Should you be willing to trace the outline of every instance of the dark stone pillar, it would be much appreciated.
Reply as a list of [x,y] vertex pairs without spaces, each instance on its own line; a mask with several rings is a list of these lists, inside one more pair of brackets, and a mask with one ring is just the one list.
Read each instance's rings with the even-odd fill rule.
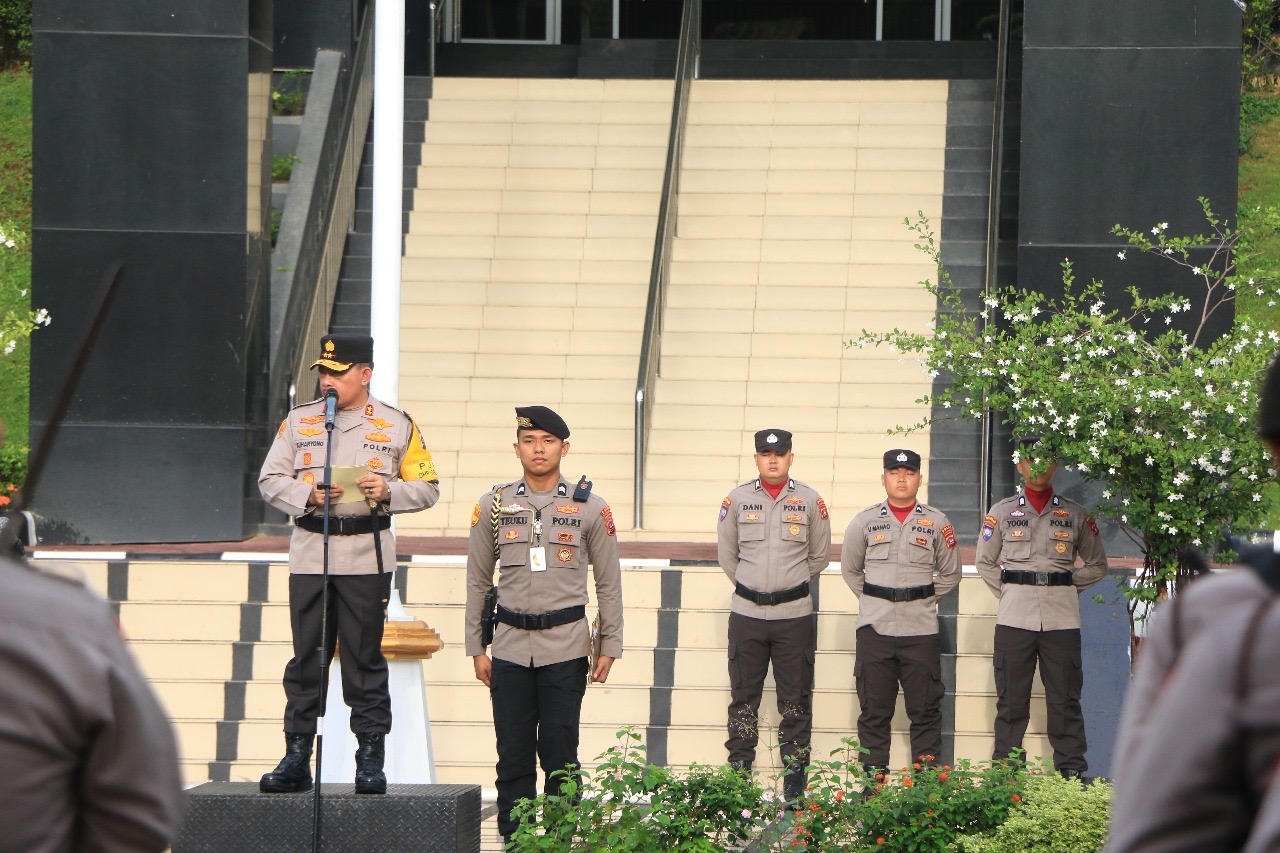
[[120,0],[43,0],[34,7],[34,141],[33,304],[49,308],[54,322],[32,338],[31,429],[33,447],[46,427],[54,398],[91,319],[104,278],[115,262],[123,265],[123,281],[60,432],[32,508],[46,520],[40,531],[47,541],[116,542],[235,540],[254,532],[262,511],[254,484],[264,431],[269,256],[271,0],[193,0],[159,5]]
[[1018,280],[1019,285],[1049,291],[1061,281],[1060,261],[1068,257],[1075,262],[1078,281],[1100,278],[1117,291],[1132,284],[1149,294],[1185,288],[1189,296],[1200,292],[1189,274],[1170,281],[1171,265],[1130,253],[1122,265],[1115,256],[1123,244],[1109,232],[1116,223],[1141,230],[1168,221],[1171,233],[1196,233],[1206,228],[1196,197],[1208,197],[1219,216],[1233,222],[1237,200],[1237,158],[1241,14],[1231,2],[1202,3],[1195,0],[1083,0],[1071,4],[1050,0],[1025,0]]

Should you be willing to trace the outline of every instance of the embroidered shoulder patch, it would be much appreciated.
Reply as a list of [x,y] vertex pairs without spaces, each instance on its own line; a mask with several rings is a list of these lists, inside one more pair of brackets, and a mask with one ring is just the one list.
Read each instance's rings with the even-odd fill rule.
[[476,503],[473,509],[471,516],[470,526],[475,527],[480,520],[482,511],[479,503]]
[[957,540],[954,531],[953,525],[947,523],[941,530],[942,537],[947,548],[952,549],[956,548],[957,544]]
[[816,503],[821,518],[825,520],[829,518],[828,510],[822,498],[818,498]]
[[606,531],[609,536],[616,536],[616,528],[610,507],[606,504],[600,512],[600,516],[604,519],[606,526]]
[[1086,516],[1086,523],[1089,527],[1095,537],[1099,535],[1099,530],[1095,521],[1092,516]]

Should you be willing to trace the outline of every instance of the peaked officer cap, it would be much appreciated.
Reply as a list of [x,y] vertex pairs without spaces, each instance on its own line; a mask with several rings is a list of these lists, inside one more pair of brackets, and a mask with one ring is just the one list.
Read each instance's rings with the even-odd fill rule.
[[786,454],[792,451],[792,433],[788,431],[779,429],[767,429],[755,432],[754,439],[756,452],[760,453],[769,451]]
[[373,360],[373,338],[367,335],[353,334],[331,334],[320,338],[321,356],[310,366],[313,368],[321,366],[334,371],[340,372],[348,370],[353,364],[360,363],[372,364]]
[[916,471],[921,471],[921,456],[916,452],[905,449],[893,449],[886,452],[883,457],[883,466],[885,470],[901,467]]
[[549,408],[542,406],[515,407],[517,426],[517,430],[526,429],[537,429],[542,430],[562,440],[569,439],[570,431],[564,420],[555,412]]

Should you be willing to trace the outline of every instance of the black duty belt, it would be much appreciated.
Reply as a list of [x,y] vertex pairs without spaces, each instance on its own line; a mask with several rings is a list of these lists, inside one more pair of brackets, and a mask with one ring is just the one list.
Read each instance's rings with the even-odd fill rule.
[[799,600],[810,595],[810,585],[806,582],[786,590],[766,593],[756,591],[745,586],[740,583],[736,583],[735,594],[758,605],[771,606]]
[[[374,529],[374,523],[373,518],[366,516],[335,516],[331,515],[329,521],[329,535],[345,536],[372,533]],[[309,532],[323,534],[324,530],[324,520],[322,515],[305,515],[294,518],[296,526]],[[389,515],[378,515],[377,520],[377,530],[387,530],[391,525],[391,519]]]
[[1073,582],[1071,573],[1062,571],[1047,571],[1011,570],[1005,569],[1001,571],[1001,583],[1023,585],[1046,586],[1071,586]]
[[935,588],[933,583],[917,586],[901,588],[887,587],[865,582],[862,589],[865,595],[892,602],[907,602],[932,597],[935,593]]
[[508,625],[525,630],[544,630],[586,619],[586,614],[585,604],[539,614],[533,614],[513,612],[498,603],[496,613],[496,621]]

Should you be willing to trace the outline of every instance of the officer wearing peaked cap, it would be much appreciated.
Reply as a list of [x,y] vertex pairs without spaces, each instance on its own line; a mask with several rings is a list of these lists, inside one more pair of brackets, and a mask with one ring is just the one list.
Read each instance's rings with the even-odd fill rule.
[[[289,596],[294,655],[284,673],[286,754],[274,771],[261,777],[260,789],[273,794],[311,789],[310,759],[320,703],[320,660],[323,584],[324,503],[330,500],[329,543],[329,629],[340,642],[344,699],[351,708],[351,728],[358,740],[356,793],[385,793],[384,737],[392,725],[387,663],[381,651],[385,603],[389,594],[391,573],[381,571],[374,538],[394,569],[396,547],[389,514],[425,510],[437,501],[441,489],[433,462],[415,422],[409,415],[369,395],[373,366],[373,339],[366,335],[325,335],[320,342],[320,356],[314,363],[322,392],[337,392],[337,412],[330,438],[327,434],[324,398],[294,407],[284,419],[262,467],[258,485],[266,502],[295,518],[289,553]],[[355,481],[360,494],[348,495],[341,484],[323,488],[327,443],[331,448],[331,467],[354,467],[364,471]],[[325,641],[325,654],[333,655],[333,636]]]
[[[1280,557],[1272,543],[1262,546],[1237,543],[1241,565],[1195,581],[1157,608],[1138,656],[1135,674],[1126,698],[1117,745],[1114,795],[1108,853],[1222,850],[1242,850],[1251,853],[1280,850],[1280,789],[1275,772],[1280,763],[1280,677],[1274,663],[1280,642]],[[1280,461],[1280,364],[1273,362],[1262,387],[1257,430],[1276,468]]]
[[[490,489],[473,510],[468,548],[465,646],[473,661],[476,677],[490,689],[497,749],[498,830],[507,840],[520,827],[511,810],[518,800],[536,797],[538,760],[545,772],[545,792],[559,793],[564,780],[556,772],[578,764],[579,720],[587,679],[603,683],[623,650],[623,604],[615,525],[610,507],[583,476],[576,486],[561,477],[562,459],[569,453],[569,428],[559,415],[545,406],[517,407],[515,452],[523,470],[522,479]],[[598,655],[591,667],[592,636],[585,609],[589,599],[587,569],[593,572],[599,619]],[[485,601],[497,570],[496,627],[492,636],[492,656],[485,651],[489,639],[484,635]]]
[[961,566],[954,529],[945,514],[916,500],[921,483],[921,456],[908,449],[895,449],[884,453],[882,481],[887,499],[856,514],[844,534],[841,563],[844,578],[859,600],[855,678],[861,713],[858,720],[858,741],[867,751],[863,761],[869,770],[884,770],[889,762],[891,726],[900,682],[910,723],[912,760],[942,760],[941,703],[944,693],[940,668],[941,652],[936,603],[958,585]]
[[728,665],[731,687],[726,747],[732,765],[749,772],[758,742],[758,713],[764,681],[771,662],[777,691],[780,752],[785,767],[784,790],[787,800],[798,800],[805,790],[811,740],[813,668],[817,634],[809,582],[829,564],[830,526],[826,504],[813,488],[789,476],[793,458],[791,432],[768,428],[755,433],[755,462],[760,476],[733,489],[721,505],[718,526],[718,554],[720,565],[734,586],[728,630]]
[[1105,577],[1108,565],[1096,523],[1082,506],[1054,492],[1052,482],[1058,462],[1048,457],[1038,438],[1021,439],[1017,470],[1025,482],[1024,492],[993,505],[985,516],[977,545],[976,568],[999,601],[995,631],[993,659],[997,694],[994,759],[1002,759],[1021,746],[1029,720],[1032,681],[1038,664],[1045,691],[1047,730],[1055,767],[1064,777],[1079,777],[1085,772],[1087,743],[1080,700],[1082,684],[1079,593]]

